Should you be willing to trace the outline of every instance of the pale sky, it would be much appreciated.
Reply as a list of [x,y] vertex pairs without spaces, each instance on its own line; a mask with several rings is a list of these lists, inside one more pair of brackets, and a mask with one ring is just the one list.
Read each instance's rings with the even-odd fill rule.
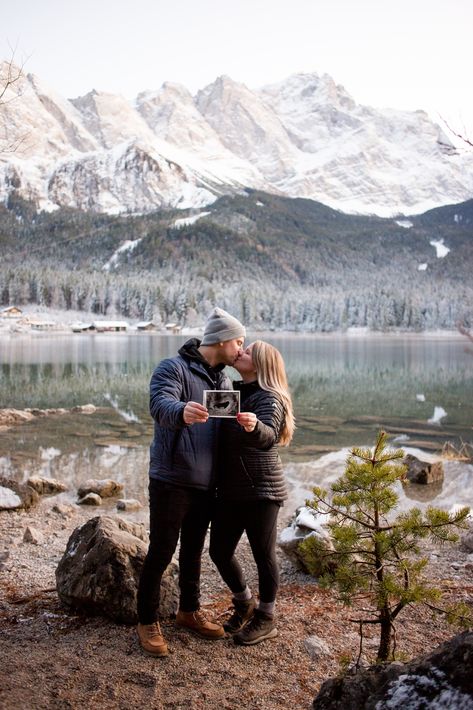
[[9,58],[14,47],[17,61],[26,60],[25,71],[34,73],[65,97],[74,98],[93,89],[119,93],[131,99],[145,89],[158,89],[165,80],[182,83],[193,93],[225,74],[251,88],[282,80],[296,72],[328,73],[350,93],[355,101],[377,107],[429,110],[435,118],[439,113],[460,128],[461,122],[473,127],[473,69],[472,54],[473,0],[20,0],[16,2],[0,0],[0,57]]

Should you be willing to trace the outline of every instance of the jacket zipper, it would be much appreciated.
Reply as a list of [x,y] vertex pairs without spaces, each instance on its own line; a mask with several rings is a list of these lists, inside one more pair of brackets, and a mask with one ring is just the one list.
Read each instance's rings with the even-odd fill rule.
[[255,486],[252,478],[247,470],[244,462],[242,457],[240,456],[239,458],[244,472],[249,480],[252,488],[255,488]]

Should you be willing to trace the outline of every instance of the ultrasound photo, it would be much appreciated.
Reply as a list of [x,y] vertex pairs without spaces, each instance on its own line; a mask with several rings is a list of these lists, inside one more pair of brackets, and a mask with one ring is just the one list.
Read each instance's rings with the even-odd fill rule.
[[231,390],[205,390],[204,395],[203,404],[207,409],[209,413],[209,417],[230,417],[235,418],[240,410],[240,392]]

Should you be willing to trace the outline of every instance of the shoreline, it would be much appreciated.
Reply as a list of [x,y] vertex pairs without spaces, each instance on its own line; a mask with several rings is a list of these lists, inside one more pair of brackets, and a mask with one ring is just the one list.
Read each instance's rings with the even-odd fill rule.
[[[247,329],[247,336],[263,339],[280,338],[333,340],[337,339],[356,340],[370,339],[375,340],[436,340],[441,341],[454,340],[459,342],[466,341],[465,336],[455,330],[435,331],[365,331],[361,332],[347,331],[315,332],[297,331],[255,330]],[[19,331],[4,326],[0,322],[0,338],[4,339],[35,338],[50,338],[68,336],[78,338],[103,336],[110,337],[160,337],[179,338],[202,337],[203,328],[183,328],[180,333],[174,333],[164,330],[141,331],[132,325],[125,331],[99,331],[73,332],[71,326],[66,324],[60,324],[56,327],[44,330],[23,327]]]
[[[118,315],[105,316],[87,312],[51,309],[46,307],[25,306],[22,310],[22,315],[18,317],[0,316],[0,337],[15,337],[27,335],[37,336],[73,335],[77,337],[87,335],[118,335],[122,337],[128,335],[142,335],[183,337],[202,336],[205,323],[193,326],[175,324],[161,325],[149,330],[141,330],[136,327],[142,321],[135,319],[129,321]],[[248,333],[253,336],[270,338],[275,337],[323,339],[339,338],[356,339],[368,338],[385,339],[415,338],[443,340],[447,339],[466,340],[465,336],[455,329],[449,330],[440,329],[420,331],[394,329],[385,331],[372,330],[365,326],[352,326],[345,329],[326,332],[320,331],[257,329],[248,328]],[[123,331],[106,331],[88,330],[80,332],[73,332],[72,327],[77,324],[106,322],[119,320],[127,324],[127,329]],[[173,332],[171,325],[177,326],[179,332]]]

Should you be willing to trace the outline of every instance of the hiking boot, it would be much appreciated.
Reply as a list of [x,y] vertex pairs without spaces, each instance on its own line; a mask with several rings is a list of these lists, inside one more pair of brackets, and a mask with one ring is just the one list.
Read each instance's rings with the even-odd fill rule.
[[256,608],[252,619],[248,622],[244,628],[233,636],[234,642],[239,645],[253,645],[277,636],[277,629],[275,625],[274,617]]
[[224,638],[225,634],[223,627],[219,624],[207,620],[204,613],[200,610],[192,612],[186,612],[179,610],[176,617],[176,622],[178,626],[188,629],[200,637],[205,639],[214,640]]
[[255,599],[252,597],[248,600],[238,600],[233,597],[233,613],[231,616],[223,625],[225,632],[232,635],[243,629],[253,616],[256,605]]
[[154,623],[147,625],[138,624],[137,629],[140,644],[143,650],[147,653],[154,656],[168,656],[168,647],[166,642],[162,635],[159,622],[154,622]]

